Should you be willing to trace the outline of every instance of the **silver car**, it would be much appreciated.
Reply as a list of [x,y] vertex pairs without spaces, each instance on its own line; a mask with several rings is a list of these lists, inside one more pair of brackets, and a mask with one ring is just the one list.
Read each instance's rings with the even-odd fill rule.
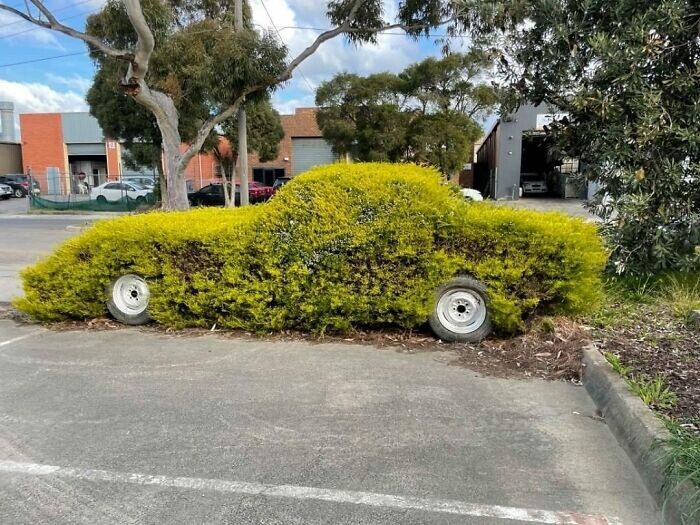
[[5,200],[9,199],[12,197],[13,193],[11,186],[4,184],[0,184],[0,199]]

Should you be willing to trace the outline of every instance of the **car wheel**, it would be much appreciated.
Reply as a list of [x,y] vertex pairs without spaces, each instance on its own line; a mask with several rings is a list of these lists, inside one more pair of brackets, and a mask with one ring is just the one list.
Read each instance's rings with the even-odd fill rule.
[[138,196],[136,200],[136,204],[139,206],[144,205],[146,201],[145,197],[141,196]]
[[148,310],[148,306],[150,298],[150,289],[146,281],[137,275],[128,274],[118,278],[112,282],[108,289],[109,298],[107,302],[107,307],[111,315],[117,320],[125,324],[134,326],[148,323],[151,319]]
[[107,201],[106,197],[102,196],[104,195],[99,195],[98,197],[97,195],[96,201],[100,203],[106,203]]
[[452,342],[477,342],[489,335],[492,331],[486,286],[479,281],[467,276],[458,276],[438,288],[435,295],[435,302],[429,320],[430,327],[440,339]]
[[21,198],[25,196],[25,195],[22,189],[18,188],[14,190],[14,196],[17,198]]

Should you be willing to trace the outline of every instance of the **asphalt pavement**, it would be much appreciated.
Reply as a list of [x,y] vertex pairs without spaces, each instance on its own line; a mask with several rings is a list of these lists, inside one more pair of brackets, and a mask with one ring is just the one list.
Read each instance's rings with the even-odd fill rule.
[[134,329],[57,331],[0,320],[0,523],[324,523],[481,524],[540,523],[648,525],[660,523],[659,515],[633,467],[599,416],[583,388],[566,383],[489,378],[451,364],[451,352],[404,353],[370,346],[233,338],[212,334],[197,337]]
[[[450,364],[454,357],[450,352],[403,353],[367,346],[232,338],[214,334],[196,337],[137,329],[56,331],[0,319],[0,524],[121,523],[370,523],[503,524],[518,523],[658,525],[661,521],[653,502],[583,388],[564,383],[489,378]],[[0,304],[21,293],[17,274],[98,216],[29,216],[0,202]],[[17,199],[10,206],[27,204]]]
[[59,244],[79,232],[80,228],[102,217],[96,216],[64,215],[27,215],[27,199],[11,199],[0,202],[0,304],[10,302],[12,298],[21,294],[21,286],[19,276],[21,269],[49,254]]

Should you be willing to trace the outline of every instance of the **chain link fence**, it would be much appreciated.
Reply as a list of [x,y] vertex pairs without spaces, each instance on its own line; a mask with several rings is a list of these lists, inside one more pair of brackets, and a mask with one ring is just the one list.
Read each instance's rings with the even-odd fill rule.
[[71,174],[49,169],[45,174],[30,174],[30,186],[34,190],[29,194],[30,209],[37,210],[119,212],[131,212],[153,207],[158,199],[159,191],[157,178],[151,175],[121,175],[108,177],[104,174],[87,175],[83,173]]

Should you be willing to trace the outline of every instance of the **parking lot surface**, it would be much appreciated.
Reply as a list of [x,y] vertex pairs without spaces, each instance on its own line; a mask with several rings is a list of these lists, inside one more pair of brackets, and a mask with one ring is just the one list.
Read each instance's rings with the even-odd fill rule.
[[0,523],[401,523],[478,524],[543,523],[648,525],[660,523],[659,514],[628,459],[600,418],[583,388],[561,382],[509,380],[485,377],[451,364],[450,352],[403,353],[369,346],[224,338],[215,334],[196,337],[134,329],[56,331],[3,319],[0,323]]

